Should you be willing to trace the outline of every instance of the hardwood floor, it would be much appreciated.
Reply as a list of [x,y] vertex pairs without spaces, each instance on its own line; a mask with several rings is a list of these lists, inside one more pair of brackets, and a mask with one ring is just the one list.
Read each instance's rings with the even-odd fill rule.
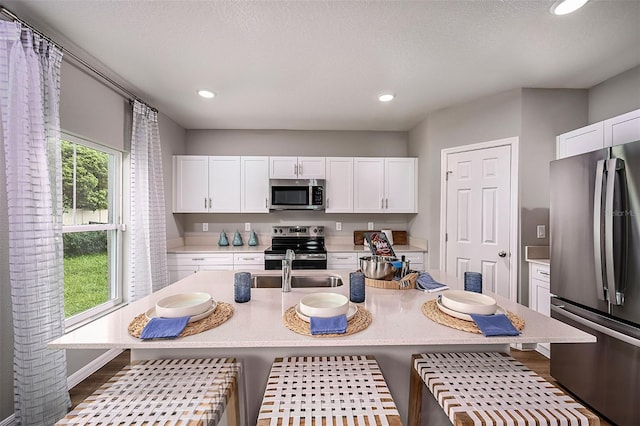
[[[90,395],[113,376],[116,372],[129,363],[130,355],[129,351],[125,351],[119,355],[103,367],[70,390],[71,401],[74,408],[83,400]],[[511,355],[518,360],[553,384],[556,384],[555,380],[550,375],[550,364],[547,358],[535,351],[520,351],[511,349]],[[601,426],[614,426],[601,417],[600,416]]]

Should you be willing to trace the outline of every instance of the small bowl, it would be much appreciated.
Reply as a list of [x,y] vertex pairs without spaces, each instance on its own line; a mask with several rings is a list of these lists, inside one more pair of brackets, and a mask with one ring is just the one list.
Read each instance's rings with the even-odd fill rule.
[[399,260],[397,258],[389,256],[367,256],[360,258],[360,267],[366,278],[377,279],[390,279],[393,275],[395,269],[392,262]]
[[470,314],[491,315],[495,313],[497,309],[497,305],[496,300],[489,296],[474,292],[458,290],[448,290],[441,295],[441,301],[444,306],[452,310],[462,313]]
[[186,293],[169,296],[160,300],[156,304],[156,314],[158,317],[173,318],[198,315],[208,310],[212,305],[212,299],[210,294],[199,292],[195,292],[191,293]]
[[337,316],[347,314],[349,307],[349,300],[346,296],[336,293],[325,292],[323,293],[315,293],[307,295],[301,298],[299,304],[300,313],[309,317],[319,317],[324,318]]

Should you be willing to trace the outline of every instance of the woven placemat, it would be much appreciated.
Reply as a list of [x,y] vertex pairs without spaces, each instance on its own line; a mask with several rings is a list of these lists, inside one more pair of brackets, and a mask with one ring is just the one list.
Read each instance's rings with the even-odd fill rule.
[[[437,306],[437,299],[426,301],[422,306],[422,311],[425,316],[438,323],[452,328],[471,333],[483,334],[473,321],[468,321],[453,317],[441,311]],[[516,329],[520,331],[524,329],[525,323],[524,319],[512,312],[508,311],[507,310],[506,315]]]
[[[365,278],[365,286],[386,289],[400,290],[415,289],[418,273],[412,273],[407,275],[401,280],[380,280],[369,278]],[[406,282],[406,285],[402,286],[400,285],[400,281]]]
[[[233,306],[231,304],[224,302],[217,302],[217,307],[210,315],[200,320],[188,323],[182,332],[179,337],[184,337],[196,334],[219,326],[233,316],[234,310]],[[128,327],[129,334],[139,339],[144,328],[149,321],[149,319],[144,312],[134,318],[130,323]]]
[[296,312],[295,306],[290,307],[283,315],[283,322],[286,327],[295,332],[302,335],[317,337],[339,337],[351,335],[359,332],[367,328],[372,323],[372,316],[370,312],[363,307],[358,305],[358,309],[352,318],[348,320],[346,333],[340,334],[328,334],[312,335],[310,329],[310,323],[300,319]]

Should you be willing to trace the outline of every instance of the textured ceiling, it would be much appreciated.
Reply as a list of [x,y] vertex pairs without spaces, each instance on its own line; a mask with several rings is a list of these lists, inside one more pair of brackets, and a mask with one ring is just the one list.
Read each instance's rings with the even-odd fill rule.
[[[88,1],[84,0],[0,1],[4,6],[46,33],[68,49],[85,58],[187,129],[319,129],[342,130],[409,130],[430,112],[492,93],[517,88],[589,88],[614,75],[640,64],[640,0],[592,0],[576,14],[560,17],[549,14],[550,0],[478,1],[449,0],[431,1],[131,1]],[[377,101],[376,94],[386,90],[396,93],[398,98],[386,105]],[[214,100],[199,99],[195,90],[206,87],[218,94]]]

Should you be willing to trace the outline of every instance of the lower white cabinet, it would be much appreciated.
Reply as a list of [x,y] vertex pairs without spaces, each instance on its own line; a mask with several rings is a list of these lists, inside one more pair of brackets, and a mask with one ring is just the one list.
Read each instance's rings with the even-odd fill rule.
[[410,262],[409,266],[411,270],[418,271],[424,271],[425,269],[424,256],[424,252],[406,252],[396,251],[396,256],[399,260],[404,255],[406,260]]
[[233,269],[234,259],[232,253],[208,253],[204,254],[172,253],[167,254],[167,264],[169,275],[169,281],[172,283],[188,276],[189,275],[202,270],[210,270]]
[[264,253],[251,252],[253,253],[234,253],[234,270],[260,270],[264,269]]
[[[550,316],[550,266],[546,264],[531,262],[529,264],[529,307],[534,310],[546,316]],[[537,345],[536,350],[546,356],[550,357],[550,347],[548,343],[542,343]]]
[[357,270],[359,267],[359,256],[358,252],[328,252],[327,255],[327,269],[353,270]]

